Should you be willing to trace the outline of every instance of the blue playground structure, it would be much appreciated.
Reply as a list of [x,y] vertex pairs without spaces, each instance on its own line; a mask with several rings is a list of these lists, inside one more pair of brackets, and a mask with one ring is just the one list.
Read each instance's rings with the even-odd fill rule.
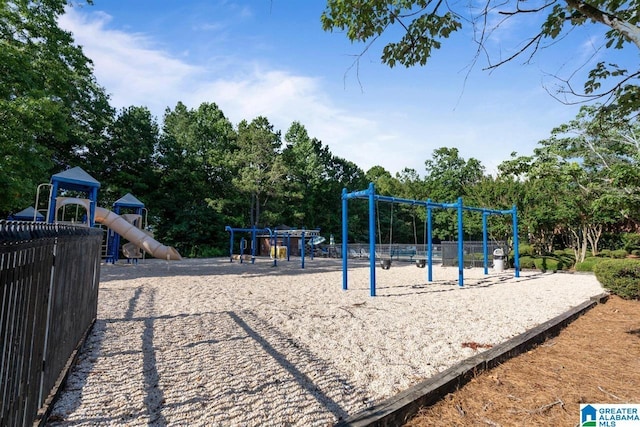
[[348,199],[367,199],[369,206],[369,226],[370,280],[370,296],[376,296],[375,266],[376,260],[376,231],[375,227],[376,213],[376,201],[423,206],[427,209],[426,225],[427,231],[427,278],[428,282],[433,282],[432,271],[432,209],[456,209],[458,222],[458,286],[463,287],[464,283],[463,210],[481,212],[483,220],[483,239],[484,273],[488,275],[488,244],[487,217],[491,215],[512,215],[513,231],[513,241],[515,253],[515,277],[519,277],[520,269],[519,263],[517,210],[515,205],[509,210],[497,210],[464,206],[461,196],[456,203],[435,203],[429,199],[424,201],[376,195],[374,183],[370,183],[368,189],[349,193],[345,187],[342,192],[342,248],[343,270],[343,289],[348,290]]
[[[230,233],[229,254],[230,262],[233,262],[233,251],[235,239],[235,233],[250,233],[251,237],[250,243],[251,263],[255,264],[256,255],[258,233],[269,236],[269,244],[273,261],[273,267],[277,266],[278,248],[286,248],[286,255],[287,261],[290,261],[291,247],[291,238],[299,238],[300,242],[301,268],[305,269],[306,246],[308,243],[311,247],[311,259],[313,259],[315,245],[322,243],[325,239],[319,235],[320,229],[286,229],[256,228],[255,226],[250,228],[236,228],[229,226],[225,226],[225,231]],[[247,248],[247,241],[243,236],[240,241],[240,252],[239,261],[243,264],[244,252]],[[278,245],[279,240],[284,244]]]
[[[128,248],[132,258],[140,258],[142,250],[157,258],[169,260],[181,260],[181,256],[175,248],[163,245],[154,239],[150,233],[142,229],[142,211],[145,205],[129,193],[114,204],[116,212],[97,206],[97,199],[100,183],[80,167],[75,167],[51,176],[50,182],[38,186],[36,197],[36,205],[34,215],[41,214],[48,223],[69,223],[94,227],[97,222],[109,228],[109,234],[107,254],[107,262],[115,262],[118,258],[118,250],[120,236],[129,241],[122,249]],[[132,208],[136,211],[132,214],[119,215],[119,210],[124,207]],[[41,196],[46,204],[46,208],[41,210],[40,206]]]
[[[144,230],[146,225],[142,223],[143,221],[143,213],[146,213],[145,204],[130,193],[128,193],[113,203],[113,213],[119,215],[139,229]],[[106,262],[111,263],[116,263],[119,259],[120,235],[109,227],[107,237],[107,255]],[[133,259],[135,264],[136,260],[142,257],[143,252],[135,245],[127,243],[123,246],[123,250],[128,260]],[[127,210],[128,213],[124,213],[123,209]]]
[[21,211],[11,215],[6,219],[13,221],[23,221],[42,222],[45,220],[45,216],[37,212],[33,206],[29,206]]

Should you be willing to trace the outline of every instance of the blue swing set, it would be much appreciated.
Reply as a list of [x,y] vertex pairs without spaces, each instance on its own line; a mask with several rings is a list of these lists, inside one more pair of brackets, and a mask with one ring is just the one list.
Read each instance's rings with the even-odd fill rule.
[[[518,245],[518,231],[517,210],[515,205],[509,210],[498,210],[464,206],[460,196],[456,203],[435,203],[429,199],[424,201],[376,195],[374,183],[370,183],[367,189],[349,193],[345,187],[342,193],[342,239],[343,289],[348,290],[348,200],[353,199],[367,199],[369,207],[369,254],[375,254],[376,231],[375,226],[376,210],[376,201],[423,206],[427,209],[426,225],[427,229],[427,282],[433,282],[432,261],[433,256],[432,245],[432,209],[456,209],[458,222],[458,287],[464,287],[464,257],[463,210],[482,212],[483,226],[483,240],[484,274],[488,274],[488,242],[487,217],[491,215],[512,215],[515,271],[515,277],[519,277],[520,273]],[[375,256],[370,256],[370,296],[376,296],[376,285]]]

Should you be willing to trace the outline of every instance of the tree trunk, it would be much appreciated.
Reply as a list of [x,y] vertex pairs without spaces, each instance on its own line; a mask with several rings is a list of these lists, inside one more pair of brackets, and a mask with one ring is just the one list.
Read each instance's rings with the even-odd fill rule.
[[598,252],[598,246],[599,240],[602,234],[603,228],[602,223],[597,225],[593,225],[587,228],[587,238],[589,242],[591,248],[591,252],[593,256],[597,256]]
[[583,262],[586,257],[587,243],[588,243],[587,236],[587,226],[582,225],[578,228],[568,227],[572,237],[571,241],[571,245],[575,255],[576,259],[576,263]]

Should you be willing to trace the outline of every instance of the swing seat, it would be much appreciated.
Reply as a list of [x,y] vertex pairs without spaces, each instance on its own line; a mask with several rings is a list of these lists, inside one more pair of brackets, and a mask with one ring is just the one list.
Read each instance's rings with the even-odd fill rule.
[[390,269],[391,265],[392,264],[391,259],[381,259],[380,262],[382,269],[386,270]]
[[424,259],[417,259],[416,258],[415,263],[418,268],[425,268],[426,262],[426,260]]

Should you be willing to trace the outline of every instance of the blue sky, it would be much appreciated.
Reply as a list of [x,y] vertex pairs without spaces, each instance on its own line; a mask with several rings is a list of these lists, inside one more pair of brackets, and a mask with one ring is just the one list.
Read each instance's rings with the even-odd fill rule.
[[[111,97],[111,104],[118,109],[132,105],[148,107],[160,122],[166,107],[173,108],[179,100],[194,109],[203,102],[215,102],[234,125],[263,114],[284,135],[293,121],[302,122],[311,136],[320,139],[336,155],[354,162],[365,171],[378,164],[394,174],[407,166],[424,175],[424,163],[438,147],[457,147],[463,159],[478,158],[490,173],[513,152],[529,156],[539,140],[547,138],[552,128],[573,118],[580,106],[566,106],[553,99],[545,90],[554,88],[549,74],[567,75],[593,53],[593,43],[601,39],[600,29],[593,26],[545,50],[528,66],[521,59],[490,73],[481,69],[487,64],[482,60],[468,73],[475,49],[470,28],[448,40],[425,67],[390,68],[380,63],[381,42],[374,44],[361,58],[357,69],[353,67],[355,55],[362,53],[364,46],[350,43],[344,34],[323,31],[319,20],[326,3],[322,0],[170,1],[146,0],[94,0],[94,5],[70,8],[60,20],[60,25],[71,32],[88,57],[93,59],[96,78]],[[508,56],[539,24],[522,21],[502,26],[489,45],[497,55]]]

